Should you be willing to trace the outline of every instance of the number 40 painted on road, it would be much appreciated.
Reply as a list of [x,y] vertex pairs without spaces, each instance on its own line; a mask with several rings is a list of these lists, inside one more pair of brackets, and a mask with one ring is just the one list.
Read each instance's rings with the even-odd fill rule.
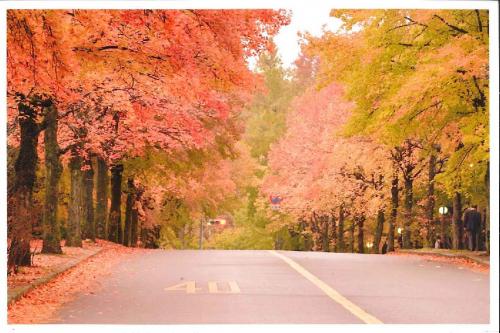
[[[210,281],[208,283],[208,292],[215,294],[237,294],[241,292],[239,287],[236,281],[229,281],[225,282],[229,288],[229,290],[219,290],[219,284],[224,282]],[[201,288],[196,288],[196,281],[187,281],[165,288],[165,291],[183,291],[188,294],[193,294],[203,289]]]

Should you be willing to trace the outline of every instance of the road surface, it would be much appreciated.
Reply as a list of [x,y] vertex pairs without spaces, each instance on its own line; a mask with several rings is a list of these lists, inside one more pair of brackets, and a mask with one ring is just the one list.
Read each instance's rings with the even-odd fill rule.
[[283,323],[327,323],[331,324],[352,323],[489,323],[489,277],[487,273],[474,272],[455,265],[433,262],[417,257],[276,251],[220,251],[216,250],[198,251],[174,251],[156,250],[135,254],[116,268],[112,274],[100,280],[100,286],[94,294],[82,295],[65,305],[59,313],[57,323],[142,324]]

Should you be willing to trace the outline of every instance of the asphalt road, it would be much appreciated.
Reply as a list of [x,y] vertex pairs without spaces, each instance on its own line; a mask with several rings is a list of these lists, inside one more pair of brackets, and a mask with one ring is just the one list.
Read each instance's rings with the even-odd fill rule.
[[351,323],[489,323],[489,274],[470,271],[455,265],[432,262],[416,257],[409,257],[305,252],[269,251],[171,251],[157,250],[138,254],[125,261],[109,276],[99,281],[101,285],[94,294],[82,295],[64,306],[59,315],[58,323],[98,324],[159,324],[264,323],[328,323],[332,324]]

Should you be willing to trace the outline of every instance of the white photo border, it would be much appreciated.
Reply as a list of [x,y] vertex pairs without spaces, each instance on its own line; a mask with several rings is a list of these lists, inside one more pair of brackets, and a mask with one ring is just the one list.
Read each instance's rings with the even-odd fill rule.
[[100,332],[110,331],[129,332],[162,332],[166,330],[170,332],[232,332],[279,331],[288,333],[309,331],[320,332],[342,331],[351,332],[409,332],[499,332],[499,256],[499,152],[499,20],[498,3],[494,1],[480,1],[408,0],[402,1],[386,0],[382,1],[364,0],[349,1],[341,0],[304,1],[292,0],[285,1],[271,0],[171,0],[155,1],[151,0],[137,1],[128,0],[76,1],[67,0],[35,1],[16,0],[18,1],[0,1],[0,110],[1,114],[0,127],[0,211],[0,234],[3,239],[0,243],[2,255],[0,261],[3,269],[0,279],[2,294],[7,296],[6,266],[7,238],[6,224],[7,214],[7,143],[6,48],[6,10],[11,9],[141,9],[145,8],[166,9],[198,8],[209,9],[251,9],[262,8],[304,10],[311,6],[324,7],[326,11],[333,8],[356,9],[374,9],[378,8],[393,9],[405,8],[412,9],[488,9],[490,17],[490,181],[490,235],[491,239],[490,278],[490,325],[450,325],[446,324],[432,325],[354,325],[162,325],[7,325],[7,297],[3,296],[0,301],[1,313],[0,326],[2,332],[65,332],[69,330],[76,333],[96,330]]

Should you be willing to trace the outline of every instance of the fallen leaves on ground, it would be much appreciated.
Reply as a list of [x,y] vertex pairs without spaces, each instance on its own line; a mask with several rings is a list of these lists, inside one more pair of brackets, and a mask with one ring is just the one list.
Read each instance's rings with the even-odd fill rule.
[[[20,299],[9,306],[8,311],[8,324],[23,324],[46,323],[54,320],[54,317],[63,304],[71,300],[78,294],[93,293],[99,287],[98,278],[111,273],[113,267],[121,261],[132,254],[147,250],[126,247],[113,243],[101,240],[97,240],[96,244],[91,245],[87,244],[83,249],[66,247],[64,252],[76,254],[84,250],[86,246],[97,246],[104,249],[97,254],[86,259],[72,268],[62,273],[48,283],[35,288],[27,293]],[[36,275],[36,269],[40,270],[44,267],[37,267],[29,274]]]
[[389,255],[406,256],[418,257],[428,261],[444,263],[450,263],[458,266],[463,267],[475,272],[488,273],[489,271],[489,266],[487,265],[481,264],[474,261],[473,260],[460,257],[449,257],[441,256],[437,254],[420,254],[408,253],[394,252],[390,252]]
[[82,248],[76,247],[64,247],[65,241],[61,242],[63,254],[41,254],[42,240],[35,239],[30,242],[31,251],[35,253],[33,260],[33,265],[29,267],[19,267],[18,273],[9,275],[7,280],[8,288],[14,288],[27,285],[38,279],[48,275],[56,271],[61,267],[69,264],[96,252],[102,246],[90,241],[86,241],[82,242]]

